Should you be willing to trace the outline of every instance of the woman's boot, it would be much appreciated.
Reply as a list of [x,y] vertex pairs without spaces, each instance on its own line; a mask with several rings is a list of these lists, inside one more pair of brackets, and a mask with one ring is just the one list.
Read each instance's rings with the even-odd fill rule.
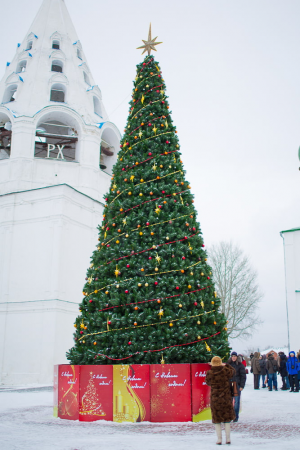
[[226,444],[231,444],[230,435],[230,423],[225,423],[225,428],[226,440]]
[[217,445],[221,445],[222,443],[222,434],[221,423],[217,423],[219,424],[215,424],[215,428],[217,436],[217,438],[218,438],[216,443]]

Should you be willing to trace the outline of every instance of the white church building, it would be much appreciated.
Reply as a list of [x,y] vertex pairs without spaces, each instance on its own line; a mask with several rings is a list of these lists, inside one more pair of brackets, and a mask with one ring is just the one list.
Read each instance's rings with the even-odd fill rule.
[[284,249],[285,273],[286,295],[287,319],[288,330],[289,350],[298,351],[300,347],[300,228],[295,228],[293,229],[285,230],[280,233],[283,239]]
[[81,300],[86,271],[93,251],[96,247],[98,235],[97,226],[102,222],[103,196],[109,190],[112,168],[116,160],[121,136],[116,126],[108,121],[100,89],[93,79],[82,47],[63,0],[43,0],[41,7],[22,43],[18,44],[14,58],[7,66],[0,84],[0,384],[52,383],[53,364],[66,362],[65,352],[73,345],[73,324],[78,312],[78,304]]

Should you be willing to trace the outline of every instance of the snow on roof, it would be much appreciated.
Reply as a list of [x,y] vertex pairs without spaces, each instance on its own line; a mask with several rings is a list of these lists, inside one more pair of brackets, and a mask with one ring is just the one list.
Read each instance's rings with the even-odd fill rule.
[[273,351],[278,354],[280,352],[284,352],[287,356],[289,352],[289,351],[287,347],[282,347],[278,348],[275,347],[271,348],[265,349],[259,352],[262,354],[263,356],[263,354],[267,354],[272,351]]

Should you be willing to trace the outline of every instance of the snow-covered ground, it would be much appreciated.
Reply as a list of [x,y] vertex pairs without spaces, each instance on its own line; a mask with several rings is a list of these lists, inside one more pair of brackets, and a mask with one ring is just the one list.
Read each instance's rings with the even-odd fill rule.
[[[162,450],[208,450],[216,448],[216,438],[213,425],[209,422],[193,423],[145,423],[133,424],[129,423],[117,424],[110,422],[101,421],[90,423],[67,421],[52,417],[52,401],[53,395],[50,388],[28,389],[7,389],[0,386],[0,450]],[[232,425],[232,434],[231,439],[233,448],[247,450],[253,448],[271,450],[283,449],[300,450],[300,394],[280,390],[269,392],[265,388],[254,392],[252,382],[252,375],[249,374],[246,387],[242,395],[242,410],[239,423]]]

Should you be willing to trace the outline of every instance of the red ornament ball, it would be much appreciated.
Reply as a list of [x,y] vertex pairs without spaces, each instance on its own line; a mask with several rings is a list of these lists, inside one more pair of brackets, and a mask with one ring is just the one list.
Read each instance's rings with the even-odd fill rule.
[[108,227],[106,228],[107,232],[110,228]]
[[148,222],[146,222],[146,225],[149,226],[151,224]]
[[129,268],[130,268],[130,265],[128,263],[126,267]]
[[127,290],[125,290],[125,293],[128,294],[130,292]]
[[169,141],[167,139],[166,144],[169,144]]
[[202,247],[205,247],[204,243],[203,245],[202,243]]
[[111,325],[111,321],[109,319],[108,324],[109,325]]
[[83,334],[83,331],[80,331],[80,334]]
[[207,279],[210,280],[210,277],[208,275]]
[[143,66],[147,65],[145,64],[147,63],[143,63]]
[[166,102],[163,101],[160,103],[164,104]]
[[124,169],[126,168],[122,168],[122,171],[126,170]]
[[107,244],[107,247],[110,247],[110,244]]
[[163,189],[162,194],[165,194],[165,191]]
[[179,286],[176,286],[176,290],[179,290]]
[[158,285],[158,283],[159,282],[155,281],[154,285]]
[[89,302],[92,303],[93,301],[94,300],[90,299]]
[[150,255],[148,259],[151,260],[152,258]]
[[194,305],[197,306],[197,302],[194,302]]
[[183,256],[182,259],[183,260],[187,259]]
[[162,206],[162,205],[158,205],[158,206],[161,210]]
[[147,154],[150,156],[152,156],[152,153],[150,152]]
[[131,345],[133,343],[130,341],[129,340],[128,345]]

